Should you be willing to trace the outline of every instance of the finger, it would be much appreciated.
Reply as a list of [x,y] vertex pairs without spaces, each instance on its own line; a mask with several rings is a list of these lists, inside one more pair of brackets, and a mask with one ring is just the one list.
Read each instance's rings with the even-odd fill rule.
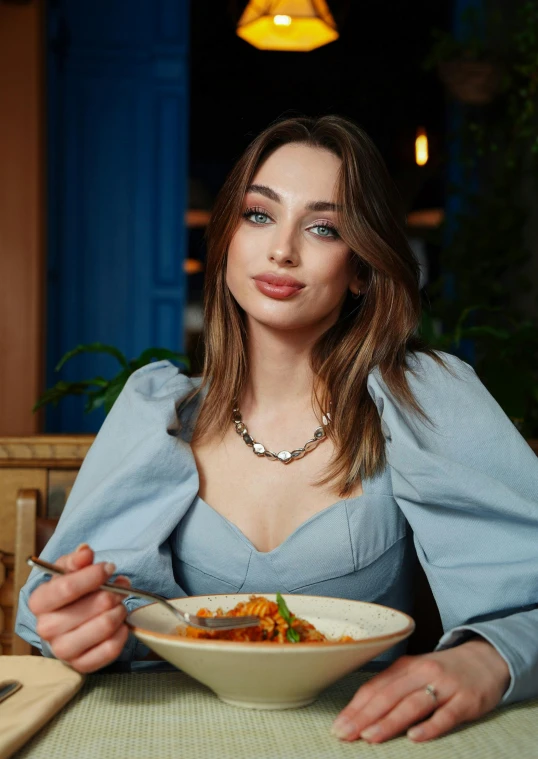
[[425,689],[421,689],[410,694],[398,703],[381,719],[360,732],[360,737],[371,743],[379,743],[399,735],[420,720],[432,713],[437,708],[435,703]]
[[[106,591],[100,590],[93,593],[88,594],[80,599],[62,608],[49,613],[40,614],[37,619],[36,631],[42,639],[48,641],[79,626],[88,620],[122,603],[125,597]],[[130,580],[126,576],[120,575],[115,580],[114,584],[127,588],[131,586]]]
[[[354,740],[362,735],[363,731],[375,725],[397,705],[403,699],[419,689],[424,689],[424,673],[422,667],[409,668],[402,666],[400,670],[401,674],[397,675],[396,670],[392,679],[387,682],[387,678],[383,678],[386,685],[370,690],[366,699],[362,693],[363,685],[348,705],[340,714],[332,726],[332,733],[342,740]],[[431,702],[431,696],[425,693]]]
[[413,726],[407,733],[408,737],[412,740],[417,742],[421,742],[442,736],[459,724],[466,722],[477,717],[478,715],[468,712],[465,706],[465,700],[461,693],[455,696],[435,711],[431,718],[418,725]]
[[129,578],[127,576],[123,575],[118,575],[114,581],[113,584],[120,585],[121,587],[130,588],[131,586],[131,582]]
[[43,640],[49,641],[77,628],[89,620],[121,604],[123,597],[101,590],[84,596],[80,599],[62,608],[49,613],[40,614],[37,619],[36,631]]
[[122,625],[112,637],[86,652],[81,656],[70,662],[70,666],[82,673],[89,673],[98,670],[117,659],[124,647],[128,637],[129,631],[126,625]]
[[417,657],[402,656],[382,672],[377,674],[366,683],[360,687],[348,705],[341,714],[355,714],[370,702],[372,698],[386,687],[390,685],[408,672],[410,667],[416,662]]
[[59,558],[55,563],[65,570],[71,572],[93,563],[94,557],[94,553],[88,544],[83,543],[79,545],[75,551]]
[[50,644],[52,651],[57,658],[70,662],[75,659],[79,658],[82,654],[114,636],[118,629],[123,623],[127,615],[127,609],[121,604],[87,621],[77,628],[55,638]]
[[36,615],[50,612],[61,608],[98,589],[115,572],[115,565],[111,563],[101,563],[90,565],[61,577],[56,577],[41,585],[31,594],[28,605],[31,611]]

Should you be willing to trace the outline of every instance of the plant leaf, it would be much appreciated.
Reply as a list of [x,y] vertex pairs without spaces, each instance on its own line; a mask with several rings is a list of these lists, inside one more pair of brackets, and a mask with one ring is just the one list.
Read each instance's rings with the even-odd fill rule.
[[108,414],[119,396],[131,374],[133,373],[131,369],[126,369],[118,374],[118,375],[111,380],[106,389],[103,400],[104,403],[105,413]]
[[87,402],[85,406],[84,412],[89,413],[99,408],[104,405],[105,398],[109,382],[106,387],[102,387],[95,391],[88,392],[88,397]]
[[32,410],[34,413],[45,405],[52,403],[55,408],[62,399],[70,395],[82,395],[88,393],[89,388],[94,385],[103,386],[107,384],[106,380],[100,377],[93,378],[95,379],[76,382],[69,382],[62,380],[52,387],[43,392],[35,404]]
[[129,365],[127,360],[123,353],[113,346],[112,346],[97,342],[89,344],[76,346],[75,348],[67,352],[60,360],[55,369],[55,371],[59,371],[67,361],[75,356],[85,352],[98,353],[107,353],[115,357],[124,368],[128,368]]
[[511,336],[508,330],[495,328],[487,325],[471,327],[462,329],[460,333],[460,338],[472,338],[489,336],[499,340],[509,340]]

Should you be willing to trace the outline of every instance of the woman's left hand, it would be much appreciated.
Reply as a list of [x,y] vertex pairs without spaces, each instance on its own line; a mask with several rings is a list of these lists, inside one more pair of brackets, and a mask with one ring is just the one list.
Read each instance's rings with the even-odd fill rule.
[[[333,725],[333,733],[339,738],[350,741],[360,737],[372,743],[379,743],[398,735],[417,723],[407,734],[412,740],[422,742],[443,735],[459,724],[478,718],[497,707],[510,682],[510,675],[507,664],[494,647],[484,639],[477,637],[454,648],[417,656],[403,656],[360,688],[349,704],[341,713]],[[427,686],[433,687],[433,694],[427,690]]]

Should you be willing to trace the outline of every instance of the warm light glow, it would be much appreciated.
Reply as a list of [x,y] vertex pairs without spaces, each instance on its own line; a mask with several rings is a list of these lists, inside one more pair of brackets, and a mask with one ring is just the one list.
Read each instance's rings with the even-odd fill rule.
[[429,149],[427,135],[424,128],[418,128],[415,143],[415,158],[417,165],[424,166],[428,162],[429,156]]
[[211,212],[206,210],[200,209],[188,209],[185,215],[185,223],[188,228],[202,228],[206,226],[209,222]]
[[416,210],[409,213],[407,217],[407,225],[412,228],[436,228],[443,222],[445,217],[444,210],[439,208]]
[[292,18],[290,16],[286,15],[276,15],[273,20],[274,24],[278,26],[290,26],[292,22]]
[[196,259],[190,258],[186,258],[184,261],[183,268],[184,272],[188,274],[192,274],[199,273],[203,271],[203,264]]
[[259,49],[268,50],[297,51],[310,51],[336,40],[339,36],[336,25],[325,0],[273,0],[269,2],[260,2],[260,0],[250,0],[247,5],[239,21],[237,28],[237,35]]

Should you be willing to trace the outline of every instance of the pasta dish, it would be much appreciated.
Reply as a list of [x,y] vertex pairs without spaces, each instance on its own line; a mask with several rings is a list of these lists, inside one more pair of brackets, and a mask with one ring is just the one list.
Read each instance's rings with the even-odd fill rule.
[[[276,593],[277,602],[271,601],[263,596],[252,595],[248,602],[240,602],[232,610],[225,612],[220,608],[213,612],[206,608],[202,608],[196,612],[198,616],[207,617],[214,617],[218,616],[235,617],[254,615],[260,617],[260,625],[253,627],[225,630],[206,630],[192,627],[178,628],[178,634],[189,638],[226,640],[240,642],[299,643],[328,642],[327,638],[310,623],[293,615],[289,610],[282,596]],[[354,638],[344,636],[334,642],[354,642]]]

